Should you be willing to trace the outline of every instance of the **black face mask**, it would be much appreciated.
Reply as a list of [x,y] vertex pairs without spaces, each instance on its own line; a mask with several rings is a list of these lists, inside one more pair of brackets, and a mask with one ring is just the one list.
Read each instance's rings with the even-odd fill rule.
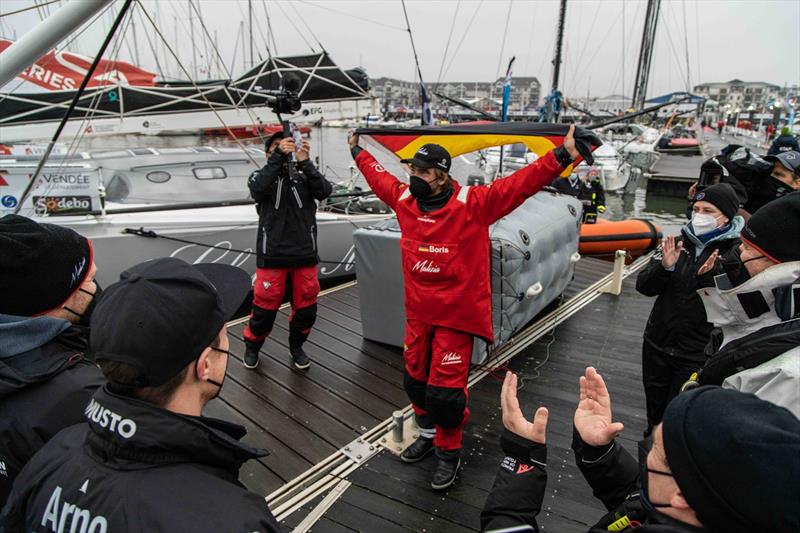
[[774,176],[771,176],[764,181],[765,190],[764,191],[764,195],[768,198],[779,198],[793,191],[793,189],[788,185]]
[[92,299],[86,308],[83,313],[79,313],[72,309],[64,305],[65,310],[80,318],[77,325],[88,327],[90,324],[90,318],[102,294],[103,290],[97,281],[95,279],[95,284],[96,288],[94,293],[88,291],[82,288],[78,288],[79,291],[91,296]]
[[413,175],[410,178],[409,189],[413,197],[419,200],[423,200],[431,196],[433,192],[431,185],[421,178]]
[[651,473],[659,475],[663,475],[673,477],[672,473],[650,469],[647,465],[647,456],[652,446],[652,440],[649,438],[647,443],[640,443],[639,457],[640,483],[640,495],[642,502],[647,509],[651,511],[655,511],[659,508],[664,508],[673,507],[669,504],[651,502],[649,495],[649,474]]

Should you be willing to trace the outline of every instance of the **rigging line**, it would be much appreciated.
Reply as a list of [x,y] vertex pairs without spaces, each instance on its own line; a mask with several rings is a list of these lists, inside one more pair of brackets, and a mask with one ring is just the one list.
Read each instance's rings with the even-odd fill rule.
[[513,2],[513,0],[509,0],[507,16],[503,36],[501,43],[500,56],[498,62],[496,73],[494,80],[498,79],[502,67],[504,50],[508,29]]
[[82,81],[71,102],[69,107],[62,118],[41,159],[38,164],[36,169],[26,186],[14,211],[15,214],[18,213],[30,193],[39,180],[38,179],[39,175],[62,131],[94,72],[120,24],[128,13],[129,7],[133,0],[125,0],[113,23],[109,32],[105,37],[99,50]]
[[699,14],[699,0],[695,0],[695,32],[696,68],[696,74],[698,81],[702,78],[700,74],[700,47]]
[[[584,45],[578,57],[577,61],[573,63],[575,67],[573,71],[573,80],[577,80],[578,78],[577,74],[580,72],[580,68],[582,64],[583,58],[586,51],[591,40],[586,38],[584,41]],[[600,7],[603,5],[598,1],[596,10],[588,31],[586,35],[590,35],[596,23],[597,19],[599,15]],[[577,85],[577,81],[573,81],[571,88],[571,93],[575,89]]]
[[412,32],[409,21],[405,4],[405,0],[401,0],[401,3],[403,10],[407,26],[407,31],[409,35],[410,40],[414,57],[415,63],[420,84],[424,84],[418,59],[418,57],[414,41]]
[[665,12],[664,20],[665,18],[665,22],[664,26],[672,54],[671,56],[674,61],[681,79],[686,83],[688,83],[684,77],[680,63],[680,60],[671,36],[671,32],[670,27],[671,17],[667,17]]
[[226,74],[229,79],[232,79],[233,77],[231,73],[228,69],[223,60],[220,53],[211,36],[205,24],[200,12],[198,8],[195,4],[193,0],[189,0],[189,6],[194,10],[197,15],[202,29],[208,41],[211,42],[211,47],[218,61],[223,64],[224,69]]
[[[539,3],[534,1],[532,15],[530,25],[530,37],[525,62],[524,71],[527,75],[528,71],[529,63],[534,37],[536,35],[535,28],[535,24],[537,10]],[[588,38],[587,43],[588,45]]]
[[262,7],[265,13],[266,18],[267,22],[267,48],[268,56],[272,58],[272,53],[269,46],[269,40],[272,39],[272,48],[275,52],[275,56],[278,54],[277,45],[271,23],[271,18],[268,11],[266,0],[262,0]]
[[371,19],[332,8],[326,5],[322,5],[306,0],[297,0],[298,2],[306,4],[322,9],[367,22],[392,29],[404,32],[407,30],[401,27],[395,26]]
[[[263,32],[262,26],[256,23],[256,27],[258,30],[258,34],[261,38],[266,49],[269,49],[268,41]],[[248,17],[243,10],[240,0],[236,0],[236,4],[239,10],[243,20],[247,20]],[[249,58],[251,64],[250,64],[249,68],[246,63],[244,64],[245,72],[251,70],[256,65],[254,65],[253,57]],[[243,60],[247,59],[246,51],[247,47],[243,45]],[[252,41],[253,36],[250,30],[248,30],[248,36]]]
[[[149,32],[144,31],[145,39],[150,49],[154,56],[156,65],[158,72],[162,79],[166,79],[164,70],[161,66],[156,49],[155,43],[151,39]],[[134,8],[133,13],[138,14],[140,20],[142,24],[142,28],[145,28],[146,26],[142,17],[141,13]],[[133,14],[132,14],[131,18],[133,18]]]
[[447,54],[450,44],[453,33],[456,23],[461,0],[458,0],[454,12],[453,19],[450,30],[442,57],[442,60],[436,82],[435,86],[436,90],[441,81],[442,75]]
[[446,77],[449,70],[458,54],[458,52],[466,37],[467,36],[479,10],[483,3],[483,0],[480,0],[472,16],[465,29],[464,33],[455,49],[451,58],[442,76],[443,78]]
[[35,4],[31,6],[24,8],[19,9],[11,12],[4,13],[0,13],[0,18],[1,18],[21,13],[33,10],[34,9],[38,9],[41,7],[61,1],[59,0],[51,0],[43,4]]
[[[110,9],[111,9],[114,4],[110,3],[98,13],[82,28],[64,44],[61,48],[57,50],[51,58],[44,62],[41,66],[46,66],[55,60],[56,54],[65,51],[69,45],[70,45],[91,26]],[[21,79],[11,90],[4,94],[0,95],[0,102],[3,102],[6,98],[17,90],[27,81]]]
[[290,16],[287,13],[282,6],[280,2],[275,2],[275,3],[281,11],[290,24],[291,24],[295,31],[301,38],[306,45],[309,46],[310,50],[314,53],[316,52],[311,44],[305,37],[303,33],[297,26]]
[[304,17],[299,13],[299,11],[291,1],[288,5],[294,10],[294,11],[300,20],[317,43],[321,50],[321,51],[325,52],[325,48],[317,36],[313,31],[307,22],[306,22]]
[[188,72],[183,64],[180,60],[159,29],[144,6],[137,0],[140,5],[142,11],[154,29],[176,61],[179,67],[187,77],[197,92],[203,99],[209,108],[219,120],[228,133],[244,152],[254,165],[258,168],[261,166],[253,157],[247,149],[233,133],[231,129],[226,123],[214,106],[210,102],[206,96],[204,91],[200,89],[195,81]]
[[[211,42],[212,48],[220,63],[222,63],[225,68],[226,74],[230,80],[233,80],[233,76],[231,72],[224,63],[219,51],[210,34],[204,22],[200,12],[193,0],[189,0],[190,7],[197,13],[201,27],[208,41]],[[254,126],[256,126],[255,131],[261,143],[265,143],[265,138],[261,130],[261,128],[257,127],[259,122],[257,117],[250,107],[245,105],[244,108]]]

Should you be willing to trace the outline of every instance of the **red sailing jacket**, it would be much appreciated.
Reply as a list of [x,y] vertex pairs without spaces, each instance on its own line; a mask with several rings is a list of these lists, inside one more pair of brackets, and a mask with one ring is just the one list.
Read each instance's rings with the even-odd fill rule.
[[512,211],[550,182],[563,170],[551,152],[507,177],[483,186],[462,186],[453,182],[454,192],[446,206],[431,212],[421,211],[406,185],[384,169],[365,149],[354,159],[375,194],[395,211],[402,231],[401,248],[405,288],[406,316],[422,322],[470,333],[488,340],[493,339],[490,275],[490,257],[489,226]]

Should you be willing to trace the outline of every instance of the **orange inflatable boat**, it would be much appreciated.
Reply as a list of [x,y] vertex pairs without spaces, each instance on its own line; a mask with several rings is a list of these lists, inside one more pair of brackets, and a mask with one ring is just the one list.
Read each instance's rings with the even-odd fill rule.
[[638,257],[655,248],[661,240],[662,236],[660,228],[647,220],[639,219],[632,219],[620,221],[612,221],[598,218],[595,224],[582,224],[580,232],[579,251],[580,255],[605,258],[613,260],[616,250],[627,250],[631,259]]

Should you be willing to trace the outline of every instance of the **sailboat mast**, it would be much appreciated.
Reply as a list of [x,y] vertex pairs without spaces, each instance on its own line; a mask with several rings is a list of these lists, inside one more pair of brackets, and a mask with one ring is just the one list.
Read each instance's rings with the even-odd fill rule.
[[643,108],[646,96],[651,64],[652,56],[654,49],[656,30],[660,7],[660,0],[648,0],[642,39],[634,89],[633,100],[633,107],[638,110]]
[[253,19],[252,0],[248,0],[248,6],[249,28],[249,50],[250,68],[254,67],[254,61],[253,38]]
[[562,50],[564,29],[566,12],[566,6],[567,0],[561,0],[560,4],[559,21],[557,35],[557,40],[555,49],[555,53],[553,61],[553,66],[552,85],[551,90],[554,91],[558,90],[559,82],[560,68],[562,60]]

